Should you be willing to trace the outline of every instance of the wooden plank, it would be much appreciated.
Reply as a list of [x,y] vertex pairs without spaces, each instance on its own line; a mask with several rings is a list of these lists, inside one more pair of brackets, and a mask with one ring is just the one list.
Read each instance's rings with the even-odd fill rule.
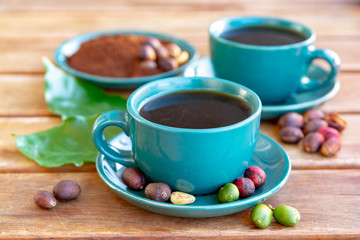
[[[0,93],[1,98],[0,105],[0,116],[51,116],[44,98],[44,82],[42,74],[28,75],[19,74],[19,75],[8,74],[0,75],[0,86],[1,84]],[[360,99],[358,93],[353,89],[360,89],[360,73],[347,73],[345,72],[340,74],[339,79],[341,83],[341,87],[339,93],[332,99],[321,107],[326,111],[333,111],[343,113],[360,113]],[[116,92],[114,93],[119,93],[126,97],[130,94],[131,90],[125,91]]]
[[0,116],[47,116],[51,115],[50,111],[49,111],[45,101],[44,90],[44,84],[43,75],[0,75],[0,86],[1,84],[0,93],[1,98],[0,105]]
[[[353,168],[360,169],[359,154],[360,156],[358,137],[360,130],[360,115],[343,114],[343,118],[348,122],[348,128],[343,132],[342,139],[342,149],[336,157],[328,158],[324,157],[319,154],[309,154],[302,151],[300,145],[285,144],[280,141],[278,128],[274,122],[264,121],[261,123],[260,132],[264,133],[280,143],[288,154],[291,160],[293,169],[317,169],[321,168],[328,169],[344,169]],[[11,134],[24,135],[45,130],[58,125],[61,123],[60,119],[55,117],[41,117],[21,118],[17,117],[15,118],[0,118],[0,146],[0,172],[40,172],[49,171],[48,169],[37,165],[36,163],[25,156],[17,149],[14,138]],[[51,169],[51,171],[94,171],[93,163],[80,168],[69,166]]]
[[305,8],[314,7],[321,7],[326,8],[333,7],[337,7],[345,5],[356,5],[356,0],[320,0],[316,1],[306,0],[294,0],[290,2],[285,0],[274,0],[270,2],[265,0],[259,0],[255,2],[250,0],[235,1],[227,0],[223,1],[209,0],[192,1],[190,0],[181,1],[175,0],[154,0],[150,2],[145,0],[127,1],[110,0],[102,1],[91,0],[85,1],[75,1],[67,0],[51,2],[52,1],[37,0],[33,0],[31,5],[27,4],[26,0],[14,0],[10,1],[4,0],[0,0],[0,10],[4,11],[35,10],[80,10],[84,11],[93,10],[116,10],[145,9],[158,9],[169,10],[167,9],[193,10],[216,9],[220,11],[226,9],[230,9],[234,7],[238,7],[251,6],[259,8],[267,8],[272,7],[275,5],[279,8],[290,8],[301,7]]
[[[0,235],[1,239],[18,238],[24,239],[29,238],[43,239],[48,238],[104,238],[175,239],[187,238],[216,239],[257,239],[261,238],[272,239],[360,239],[360,223],[358,219],[360,212],[359,202],[360,174],[359,170],[326,170],[298,171],[294,170],[288,181],[282,189],[265,202],[275,207],[284,204],[297,208],[301,214],[301,220],[295,227],[289,228],[281,226],[274,221],[267,229],[256,229],[250,219],[250,209],[228,216],[200,219],[170,217],[149,212],[131,205],[120,198],[102,182],[96,173],[72,173],[0,174],[0,182],[5,182],[0,193],[0,220],[1,228]],[[63,179],[71,179],[78,182],[82,188],[82,193],[78,199],[67,203],[61,203],[54,209],[49,211],[38,208],[34,203],[32,198],[36,191],[40,189],[51,191],[55,183]]]
[[[46,103],[44,93],[44,78],[43,74],[37,75],[14,75],[6,74],[4,75],[0,75],[0,94],[1,98],[0,105],[0,117],[43,116],[54,116],[49,110]],[[124,97],[128,97],[130,93],[129,89],[119,92],[114,93],[120,94]]]
[[[97,10],[84,12],[85,11],[19,11],[3,12],[0,16],[0,32],[2,37],[42,38],[55,37],[69,37],[84,32],[104,29],[145,29],[149,31],[160,31],[175,34],[190,32],[197,33],[200,31],[206,32],[209,24],[216,19],[229,16],[240,15],[256,15],[275,16],[290,19],[304,23],[317,31],[319,36],[325,35],[336,36],[360,36],[359,22],[360,6],[351,6],[339,7],[328,9],[327,8],[321,9],[321,15],[318,8],[311,8],[301,11],[297,8],[287,9],[283,9],[274,4],[272,9],[252,9],[251,7],[241,8],[232,7],[227,10],[221,11],[216,9],[200,11],[196,9],[192,10],[181,11],[176,9],[165,11],[162,9],[150,11],[147,9],[136,9],[136,12],[130,11],[101,11]],[[336,15],[336,21],[332,20]]]

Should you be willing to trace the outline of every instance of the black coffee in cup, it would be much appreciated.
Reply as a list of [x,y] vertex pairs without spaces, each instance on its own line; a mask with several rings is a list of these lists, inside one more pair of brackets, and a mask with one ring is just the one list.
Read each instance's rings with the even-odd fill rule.
[[214,128],[226,126],[240,122],[250,116],[252,112],[251,107],[244,101],[238,98],[228,94],[211,91],[201,90],[190,90],[188,91],[181,91],[165,95],[154,99],[145,104],[140,111],[140,115],[144,118],[152,122],[163,125],[180,128],[201,129]]
[[248,44],[252,45],[271,46],[275,46],[293,44],[303,41],[307,38],[298,32],[287,29],[264,26],[247,26],[233,29],[225,32],[219,36],[228,40],[240,43]]

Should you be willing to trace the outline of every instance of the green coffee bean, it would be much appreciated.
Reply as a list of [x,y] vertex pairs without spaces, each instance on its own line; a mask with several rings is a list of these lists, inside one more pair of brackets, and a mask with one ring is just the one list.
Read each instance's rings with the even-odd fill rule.
[[235,201],[239,199],[239,191],[236,185],[232,183],[228,183],[221,187],[218,193],[218,198],[220,202],[225,203],[231,202]]
[[297,224],[300,220],[300,214],[297,209],[294,208],[290,206],[284,205],[283,205],[276,207],[273,213],[276,220],[276,221],[282,225],[289,227],[291,227]]
[[252,211],[251,214],[251,219],[255,226],[259,228],[265,228],[269,226],[272,220],[273,214],[272,210],[266,205],[264,204],[260,204],[256,206],[255,206]]

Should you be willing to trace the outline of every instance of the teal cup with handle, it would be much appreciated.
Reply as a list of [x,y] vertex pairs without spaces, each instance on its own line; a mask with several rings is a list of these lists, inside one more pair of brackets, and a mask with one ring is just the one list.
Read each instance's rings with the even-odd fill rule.
[[[234,181],[238,177],[242,176],[246,167],[250,164],[257,140],[262,106],[259,97],[251,90],[239,84],[233,82],[215,78],[195,77],[190,78],[182,77],[174,77],[155,81],[142,86],[132,93],[127,102],[127,112],[117,110],[104,113],[98,117],[93,128],[93,139],[96,146],[103,155],[108,159],[128,167],[136,167],[142,170],[146,176],[150,178],[151,182],[163,182],[168,184],[173,191],[177,190],[197,195],[213,193],[226,183]],[[142,117],[139,113],[143,105],[161,96],[172,93],[187,90],[206,90],[228,94],[244,101],[251,107],[251,114],[246,119],[231,125],[215,128],[197,129],[170,127],[152,122]],[[131,140],[132,150],[114,148],[105,138],[103,131],[110,126],[120,127]]]
[[[327,49],[316,49],[314,45],[316,35],[314,31],[303,24],[288,20],[271,17],[241,16],[235,16],[220,19],[213,22],[209,27],[210,49],[210,53],[216,77],[222,78],[236,82],[248,87],[257,93],[264,105],[278,104],[290,97],[297,92],[314,90],[333,81],[340,68],[340,60],[338,56],[334,51]],[[250,27],[261,28],[278,29],[284,31],[289,31],[300,35],[304,37],[302,41],[290,44],[266,46],[264,45],[256,45],[230,40],[223,37],[225,33],[238,29]],[[322,59],[329,63],[331,69],[329,74],[326,78],[314,79],[307,78],[307,71],[310,65],[315,59]]]

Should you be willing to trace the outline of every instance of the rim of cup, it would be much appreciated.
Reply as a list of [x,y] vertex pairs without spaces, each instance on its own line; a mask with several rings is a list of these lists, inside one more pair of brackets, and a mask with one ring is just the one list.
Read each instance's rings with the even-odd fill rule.
[[[223,44],[226,44],[231,46],[245,48],[249,49],[270,50],[274,50],[287,49],[305,45],[310,45],[314,42],[316,37],[316,33],[312,29],[305,25],[299,22],[287,19],[274,17],[256,16],[232,16],[228,17],[222,18],[216,20],[210,24],[208,28],[208,32],[210,36]],[[232,30],[238,27],[247,26],[265,26],[276,27],[286,29],[291,29],[307,38],[303,41],[291,44],[270,46],[254,45],[236,42],[225,39],[220,36],[220,35],[228,30],[224,29],[229,22],[235,22],[237,21],[242,24],[232,26]]]
[[[140,87],[133,92],[128,99],[127,104],[127,111],[135,120],[155,128],[175,132],[193,132],[202,133],[226,131],[246,125],[252,122],[261,115],[262,105],[261,100],[255,92],[248,88],[237,83],[219,78],[205,77],[172,77],[153,81]],[[211,88],[211,85],[194,88],[188,88],[184,87],[178,88],[172,88],[169,90],[158,90],[159,86],[170,84],[170,85],[181,84],[184,86],[184,81],[189,81],[185,84],[191,84],[191,81],[206,81],[215,83],[218,82],[232,88],[238,88],[240,94],[234,94],[226,92],[225,93],[230,95],[237,96],[248,104],[249,104],[252,109],[252,114],[245,119],[237,123],[221,127],[201,129],[183,128],[174,127],[158,124],[150,121],[144,118],[139,114],[139,110],[148,102],[154,99],[171,93],[189,90],[207,90],[224,93],[220,90],[216,90],[214,84]],[[255,104],[250,104],[248,100],[240,96],[247,95],[254,100]],[[159,91],[154,93],[149,96],[146,94],[148,90]],[[138,100],[139,104],[136,103]]]

